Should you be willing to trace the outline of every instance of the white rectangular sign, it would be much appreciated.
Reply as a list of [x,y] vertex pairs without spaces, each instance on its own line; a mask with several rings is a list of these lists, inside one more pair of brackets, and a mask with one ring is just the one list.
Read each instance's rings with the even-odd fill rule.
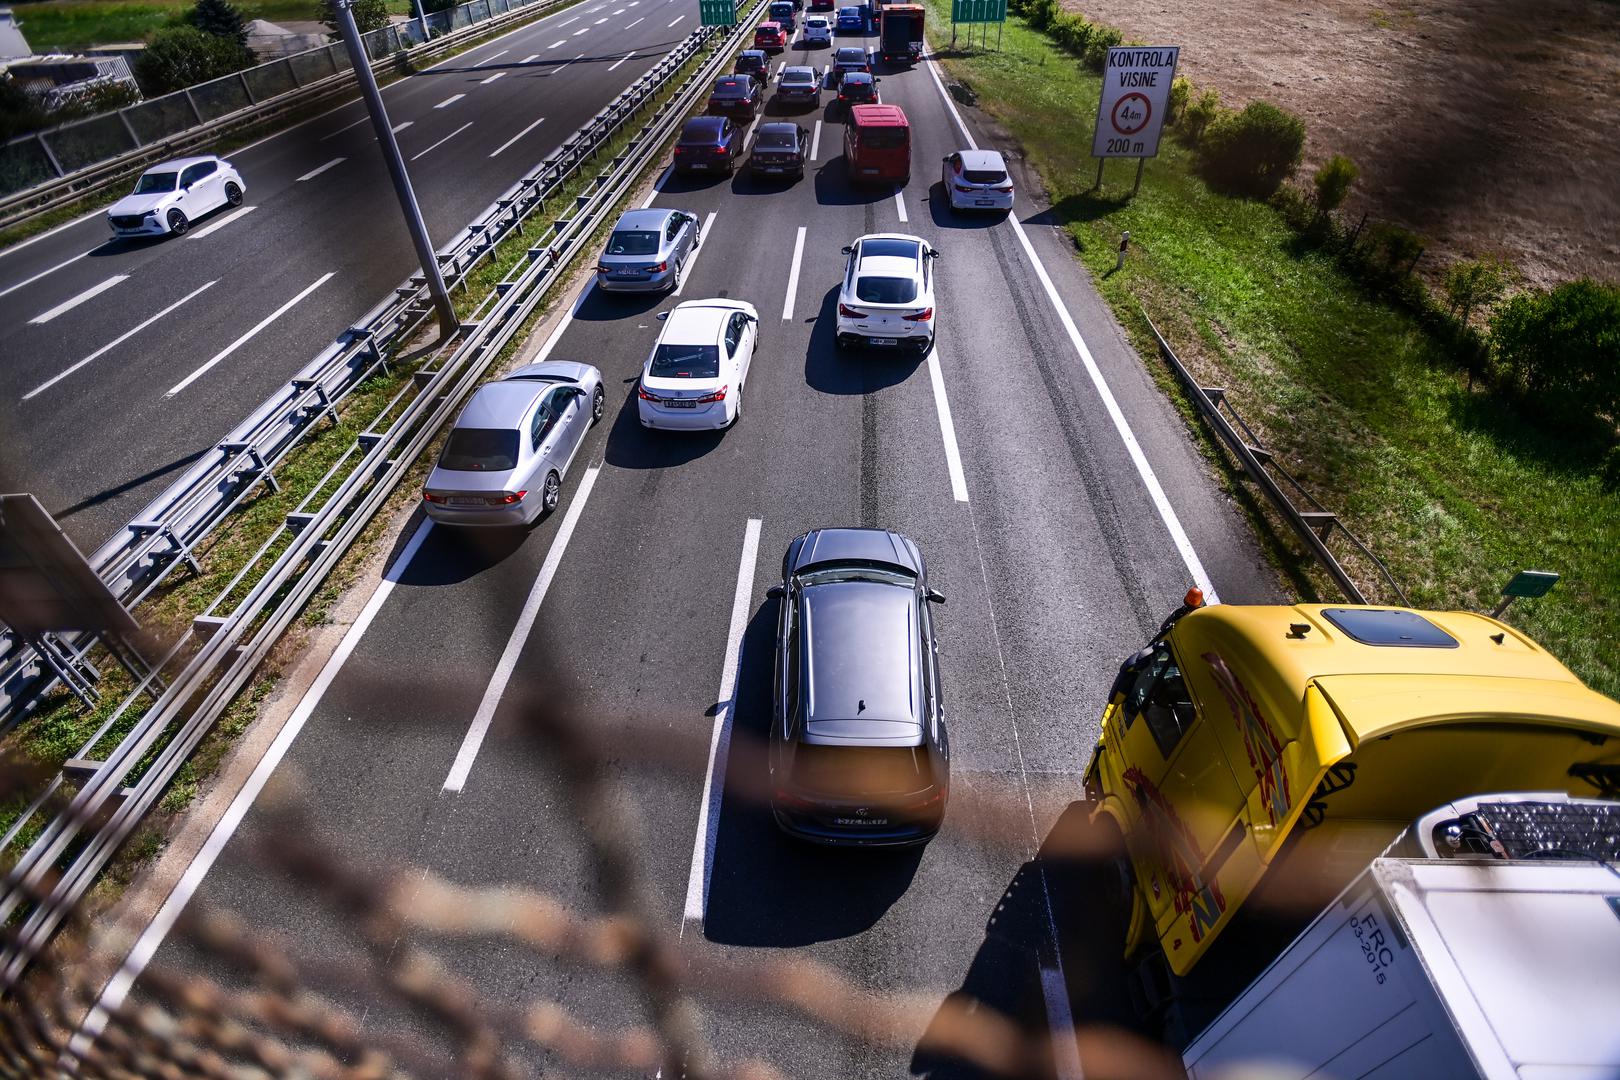
[[1095,131],[1092,155],[1096,157],[1153,157],[1157,155],[1159,142],[1179,55],[1179,47],[1143,46],[1109,48]]

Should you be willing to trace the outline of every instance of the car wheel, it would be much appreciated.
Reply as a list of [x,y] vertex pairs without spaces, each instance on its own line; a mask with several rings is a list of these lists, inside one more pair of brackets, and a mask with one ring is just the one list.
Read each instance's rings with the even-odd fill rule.
[[548,515],[555,510],[560,500],[560,477],[556,471],[550,471],[547,475],[543,485],[541,502],[543,515]]
[[243,201],[243,192],[239,185],[233,182],[227,182],[224,189],[227,202],[231,207],[237,207],[241,205]]
[[602,387],[598,386],[593,393],[592,404],[592,418],[591,422],[593,426],[601,421],[605,411],[605,393]]
[[182,235],[189,229],[189,222],[184,213],[177,208],[168,211],[167,220],[169,231],[174,235]]

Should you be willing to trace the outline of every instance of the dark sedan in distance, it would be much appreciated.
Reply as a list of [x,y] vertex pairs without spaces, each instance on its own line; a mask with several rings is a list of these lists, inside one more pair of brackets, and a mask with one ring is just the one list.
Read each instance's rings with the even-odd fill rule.
[[725,117],[703,116],[687,120],[673,151],[673,163],[676,172],[680,174],[730,172],[735,170],[737,161],[741,154],[745,128]]
[[761,99],[760,85],[747,75],[722,75],[715,80],[707,105],[708,115],[723,116],[750,123],[757,114]]
[[750,171],[757,175],[780,175],[804,178],[809,144],[809,134],[803,126],[789,122],[773,122],[760,125],[756,134],[749,160]]
[[864,11],[861,7],[851,6],[845,6],[838,9],[835,21],[835,32],[840,33],[865,33],[865,20]]
[[826,845],[897,846],[927,842],[941,827],[949,785],[949,745],[944,721],[931,607],[945,598],[927,586],[925,565],[917,546],[906,536],[883,529],[831,528],[812,531],[792,541],[783,560],[783,583],[769,590],[779,607],[769,759],[773,816],[787,834]]
[[784,107],[791,105],[814,108],[820,107],[823,77],[821,70],[810,66],[790,66],[783,69],[778,81],[776,100]]

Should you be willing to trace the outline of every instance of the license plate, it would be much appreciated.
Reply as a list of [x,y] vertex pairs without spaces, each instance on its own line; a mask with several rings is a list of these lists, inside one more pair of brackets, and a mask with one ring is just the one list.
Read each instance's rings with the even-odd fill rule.
[[696,402],[691,400],[686,400],[670,399],[663,402],[666,407],[680,409],[695,409]]
[[898,339],[894,338],[888,338],[874,337],[868,339],[868,343],[874,346],[892,346],[898,344]]
[[864,168],[860,170],[862,174],[876,175],[879,171],[879,169],[874,167],[875,168]]
[[781,173],[784,171],[782,167],[778,166],[768,166],[763,169],[764,172],[769,173]]
[[708,163],[697,162],[692,164],[690,167],[695,170],[708,169]]
[[980,206],[993,206],[993,200],[985,199],[981,199],[979,200],[975,200],[975,205]]
[[485,505],[485,500],[480,497],[451,497],[447,500],[450,505],[457,506],[481,506]]
[[833,819],[835,825],[848,826],[882,826],[890,824],[888,818],[851,818],[839,817]]

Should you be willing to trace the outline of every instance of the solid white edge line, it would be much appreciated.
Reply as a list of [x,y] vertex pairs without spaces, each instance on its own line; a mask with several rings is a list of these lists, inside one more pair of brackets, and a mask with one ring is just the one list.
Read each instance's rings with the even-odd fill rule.
[[77,362],[23,395],[21,400],[28,401],[70,375],[76,372],[147,327],[170,314],[184,304],[217,283],[217,279],[206,283],[167,307],[143,321]]
[[127,279],[130,275],[115,275],[87,289],[73,297],[29,320],[29,324],[42,325],[49,322],[70,310],[90,300]]
[[939,344],[937,338],[926,360],[943,441],[944,451],[954,499],[958,502],[967,503],[969,498],[951,411],[941,368]]
[[145,930],[137,939],[118,971],[110,978],[67,1049],[70,1055],[84,1055],[103,1029],[111,1013],[118,1009],[221,853],[365,633],[433,527],[431,520],[424,518],[396,562],[387,573],[249,777]]
[[346,157],[339,156],[306,173],[295,179],[294,183],[307,181],[319,176],[326,171],[340,164],[346,160]]
[[806,235],[806,226],[798,226],[782,317],[785,322],[793,319],[795,299],[800,275],[802,257]]
[[258,208],[257,204],[243,206],[203,228],[188,234],[188,239],[195,240],[209,236]]
[[165,399],[174,397],[207,372],[333,277],[336,272],[327,272],[222,350],[187,376],[163,395]]
[[[1099,396],[1186,567],[1209,604],[1219,603],[1218,595],[1174,509],[1103,375],[1016,215],[1011,213],[1007,218]],[[924,62],[943,101],[970,149],[979,149],[944,86],[932,58],[925,58]]]
[[904,201],[904,189],[900,188],[895,191],[894,197],[900,222],[907,223],[908,219],[906,207]]
[[523,649],[528,639],[572,534],[579,520],[600,471],[601,466],[592,466],[586,472],[573,498],[489,681],[482,699],[442,787],[443,792],[461,792]]
[[702,228],[700,245],[689,257],[673,295],[681,296],[690,278],[696,262],[703,251],[708,249],[713,235],[712,228],[718,212],[712,210],[705,218]]
[[814,161],[818,159],[819,151],[819,142],[822,130],[822,121],[818,119],[815,123],[810,154],[810,159]]
[[656,181],[641,207],[643,210],[649,207],[661,192],[663,187],[673,172],[673,164],[668,165]]
[[409,160],[414,161],[432,151],[473,125],[474,121],[469,121],[449,134],[423,150],[411,156]]
[[718,829],[735,702],[736,682],[741,660],[742,641],[752,603],[753,586],[762,522],[761,518],[749,518],[746,525],[737,577],[719,688],[716,698],[719,705],[713,721],[707,769],[702,793],[680,935],[684,936],[687,922],[702,922],[706,915]]
[[492,158],[509,148],[543,122],[546,117],[542,117],[534,121],[513,137],[494,151],[490,153],[489,157]]
[[89,256],[89,251],[74,256],[27,279],[10,286],[0,291],[0,297],[3,297],[34,282]]
[[466,97],[466,93],[457,93],[436,104],[433,109],[442,109]]
[[615,70],[624,63],[635,56],[635,51],[631,51],[624,56],[609,67],[606,71],[611,72]]

